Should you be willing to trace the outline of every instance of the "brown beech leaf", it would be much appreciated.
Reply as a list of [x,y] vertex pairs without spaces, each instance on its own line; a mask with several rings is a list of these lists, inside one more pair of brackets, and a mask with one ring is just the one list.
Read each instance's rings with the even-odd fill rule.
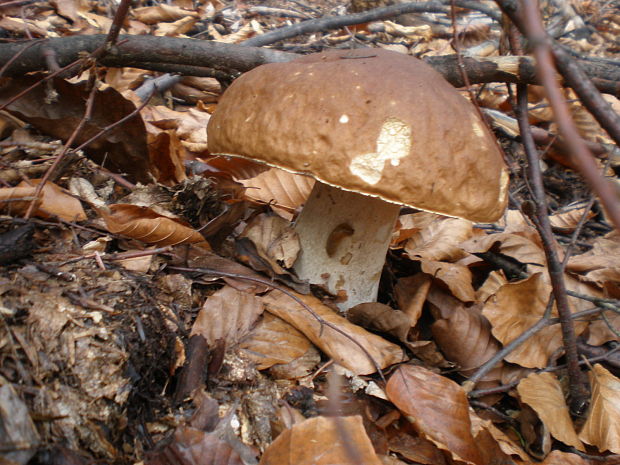
[[462,219],[446,217],[426,212],[422,212],[411,215],[415,217],[414,224],[419,224],[420,229],[418,233],[409,238],[404,248],[408,256],[413,259],[420,258],[435,261],[447,261],[452,262],[464,257],[466,255],[458,245],[472,236],[473,232],[473,225],[470,221]]
[[476,236],[460,244],[463,249],[470,253],[483,253],[488,251],[496,244],[499,253],[509,256],[530,267],[530,271],[540,271],[540,266],[536,266],[532,267],[532,264],[545,266],[546,262],[544,252],[537,242],[534,242],[528,238],[518,234],[508,233],[497,233],[483,236]]
[[237,290],[229,286],[225,286],[206,299],[192,327],[191,336],[202,335],[210,348],[214,348],[218,341],[223,341],[228,348],[237,342],[248,333],[252,326],[263,311],[263,305],[260,298],[248,293]]
[[[559,212],[549,216],[550,223],[553,228],[562,232],[573,232],[581,220],[585,212],[585,208],[572,208],[563,212]],[[594,217],[594,212],[589,211],[587,217],[588,219]]]
[[[492,336],[489,321],[481,315],[481,304],[476,304],[468,307],[456,299],[436,288],[432,288],[428,298],[435,321],[431,327],[434,340],[447,359],[457,364],[461,373],[465,376],[471,375],[476,369],[487,361],[500,350],[501,346],[496,339]],[[486,375],[482,379],[476,386],[481,389],[500,385],[502,365],[498,365]]]
[[288,296],[279,291],[273,290],[263,298],[269,312],[285,320],[300,331],[326,354],[338,363],[358,375],[375,373],[376,366],[352,339],[365,348],[381,369],[404,360],[404,354],[401,348],[351,323],[337,314],[314,297],[294,293],[295,296],[307,305],[320,317],[350,337],[349,338],[326,325],[321,325],[317,320],[308,310]]
[[[49,218],[55,216],[67,222],[80,221],[88,219],[79,200],[68,194],[61,188],[57,185],[51,182],[47,182],[44,186],[38,199],[34,211],[34,215],[41,218]],[[0,210],[12,214],[25,214],[33,200],[18,200],[23,199],[33,198],[37,186],[41,180],[31,180],[29,184],[23,181],[15,187],[4,188],[0,188]]]
[[389,439],[389,447],[390,451],[397,453],[412,462],[427,465],[446,465],[447,461],[440,449],[431,442],[421,437],[417,437],[400,431]]
[[262,370],[269,368],[277,364],[286,364],[302,356],[312,347],[312,343],[300,332],[284,320],[265,311],[263,317],[247,337],[240,343],[240,347],[246,354],[248,358],[256,363],[257,369]]
[[190,427],[179,427],[175,432],[170,443],[163,448],[149,454],[145,462],[146,465],[244,465],[245,463],[231,445],[219,438],[217,433],[209,433]]
[[[481,450],[486,449],[482,452],[487,456],[491,455],[491,459],[486,462],[490,464],[496,463],[492,459],[501,457],[504,454],[519,457],[521,460],[529,462],[529,457],[525,451],[489,420],[482,419],[470,409],[470,419],[472,423],[472,431]],[[493,438],[494,443],[487,437],[480,432],[485,432]],[[477,441],[484,441],[484,445],[479,442]],[[498,446],[501,452],[497,451]],[[506,463],[510,463],[508,460]]]
[[123,235],[143,242],[160,246],[174,245],[184,243],[199,244],[203,247],[211,249],[201,234],[180,220],[160,215],[149,208],[128,204],[114,204],[109,206],[109,210],[98,209],[98,213],[102,216],[110,233]]
[[579,439],[587,443],[595,446],[601,451],[609,451],[620,455],[620,380],[599,364],[594,365],[589,377],[592,390],[589,415],[579,434]]
[[620,328],[620,314],[610,310],[602,312],[606,317],[607,321],[601,316],[589,324],[588,331],[589,335],[587,340],[588,344],[594,345],[598,346],[610,341],[618,341],[618,336],[612,329]]
[[271,168],[249,179],[236,179],[246,187],[246,196],[248,199],[256,202],[269,204],[277,213],[288,213],[287,218],[290,219],[290,215],[305,202],[314,184],[314,179],[308,176],[292,173],[275,168]]
[[[546,282],[542,273],[536,273],[525,280],[504,285],[484,304],[483,315],[491,322],[493,335],[503,344],[507,344],[536,323],[543,315],[549,299],[551,288]],[[560,325],[552,325],[544,328],[506,356],[506,361],[530,368],[542,368],[546,366],[550,355],[563,345]],[[585,329],[586,322],[575,322],[575,330],[578,335]]]
[[569,259],[567,266],[567,270],[574,273],[578,273],[582,279],[593,282],[602,287],[607,282],[620,282],[620,234],[613,233],[603,237],[597,238],[594,242],[591,250],[583,254],[574,256]]
[[404,312],[394,309],[387,305],[376,302],[369,302],[356,305],[347,311],[347,317],[349,321],[362,327],[376,331],[376,332],[389,334],[402,341],[406,341],[408,333],[411,327],[409,318]]
[[561,385],[554,374],[547,372],[537,374],[533,373],[526,378],[521,380],[517,388],[521,400],[526,403],[537,413],[541,420],[549,430],[552,436],[566,444],[576,448],[581,451],[586,451],[578,437],[572,422]]
[[472,274],[468,267],[462,265],[437,261],[423,260],[420,261],[422,271],[427,274],[443,282],[458,299],[464,302],[471,302],[475,300],[475,292],[472,285]]
[[281,265],[287,268],[292,268],[300,249],[299,239],[297,234],[293,229],[290,222],[277,215],[263,213],[253,218],[248,224],[240,236],[249,238],[256,246],[257,251],[262,257],[270,262],[276,261],[277,268]]
[[585,459],[576,454],[565,452],[558,450],[551,451],[540,465],[592,465],[592,462]]
[[189,10],[176,6],[163,3],[156,6],[150,6],[132,9],[132,13],[137,20],[147,24],[156,24],[162,22],[172,22],[190,16],[198,17],[198,13],[195,11]]
[[476,291],[476,301],[481,302],[485,302],[488,298],[496,293],[498,289],[499,289],[508,282],[504,274],[501,270],[495,270],[488,274],[487,278],[482,285]]
[[463,389],[455,382],[419,366],[405,365],[398,368],[390,378],[386,387],[386,392],[390,401],[403,413],[408,417],[420,435],[434,443],[438,447],[449,452],[455,460],[459,460],[471,464],[482,465],[482,459],[472,434],[467,397]]
[[319,416],[304,421],[281,433],[265,451],[258,465],[326,465],[355,463],[355,459],[362,459],[364,465],[381,465],[382,463],[377,456],[364,428],[361,416],[335,417],[323,417]]
[[423,273],[419,273],[415,275],[398,279],[394,291],[396,301],[400,310],[404,312],[409,318],[411,327],[415,326],[422,312],[427,295],[432,282],[432,277]]
[[[85,81],[74,84],[61,79],[54,79],[52,87],[59,97],[49,102],[48,86],[38,86],[7,107],[10,113],[31,124],[42,132],[56,138],[67,141],[84,116],[90,92]],[[84,149],[85,155],[109,170],[125,174],[132,180],[147,183],[151,181],[151,164],[147,147],[145,125],[139,114],[101,136]],[[85,142],[105,128],[115,123],[135,110],[136,106],[111,87],[95,92],[92,114],[74,140],[74,147]],[[41,77],[22,77],[0,88],[0,103],[4,102],[41,79]]]

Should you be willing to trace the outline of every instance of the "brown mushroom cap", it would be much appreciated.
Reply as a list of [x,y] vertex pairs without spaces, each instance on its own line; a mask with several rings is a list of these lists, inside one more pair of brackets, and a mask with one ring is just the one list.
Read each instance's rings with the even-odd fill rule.
[[506,207],[508,177],[502,157],[496,143],[472,105],[438,73],[423,62],[412,57],[380,49],[359,49],[312,54],[290,62],[263,65],[241,76],[226,91],[208,125],[208,142],[211,153],[246,157],[294,172],[308,174],[327,184],[416,208],[480,222],[496,221]]

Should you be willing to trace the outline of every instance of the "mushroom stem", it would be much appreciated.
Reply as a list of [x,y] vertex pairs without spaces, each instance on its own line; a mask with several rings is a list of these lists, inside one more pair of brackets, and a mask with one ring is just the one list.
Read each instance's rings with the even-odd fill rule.
[[299,235],[302,249],[294,267],[299,277],[313,284],[323,285],[329,292],[339,297],[338,307],[343,311],[360,303],[376,301],[381,274],[395,222],[401,206],[375,198],[336,188],[317,181],[296,223],[295,229]]

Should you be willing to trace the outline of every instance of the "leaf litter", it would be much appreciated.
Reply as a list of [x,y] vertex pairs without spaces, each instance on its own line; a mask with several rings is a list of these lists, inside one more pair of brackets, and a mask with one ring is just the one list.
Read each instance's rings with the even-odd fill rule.
[[[581,226],[581,242],[568,260],[565,272],[578,335],[584,347],[602,349],[604,355],[588,362],[592,396],[583,418],[572,419],[568,413],[560,326],[548,325],[506,356],[477,382],[473,392],[460,385],[498,352],[543,317],[549,303],[550,287],[544,251],[530,219],[513,209],[496,225],[481,225],[423,212],[404,211],[394,230],[378,303],[364,304],[341,316],[326,291],[300,283],[290,269],[300,251],[291,223],[313,187],[310,178],[209,155],[204,130],[222,88],[214,78],[183,78],[162,100],[143,106],[136,91],[157,73],[129,68],[108,68],[93,92],[93,112],[71,149],[99,134],[97,141],[71,152],[77,157],[57,178],[46,182],[32,210],[33,231],[18,230],[44,171],[85,113],[90,91],[86,80],[56,80],[8,106],[2,120],[3,186],[0,190],[0,257],[7,257],[0,278],[0,432],[0,455],[11,463],[104,463],[190,464],[378,463],[477,464],[507,463],[582,464],[620,452],[620,386],[618,366],[618,235],[608,228],[602,212],[572,204],[590,195],[569,171],[571,164],[560,141],[550,141],[545,178],[559,253],[565,253],[570,234]],[[154,6],[141,2],[126,23],[128,33],[181,36],[202,26],[213,39],[234,44],[280,24],[281,7],[316,15],[312,8],[297,2],[261,1],[272,15],[257,21],[250,2],[228,8],[220,1],[179,1]],[[13,7],[6,7],[0,26],[12,34],[44,35],[105,33],[111,22],[103,5],[57,0],[45,14],[27,20]],[[424,57],[452,52],[437,21],[422,25],[382,21],[358,31],[385,47],[404,48]],[[609,139],[572,95],[567,95],[581,135],[593,143],[609,144]],[[556,130],[542,92],[531,89],[530,119],[552,133]],[[477,44],[496,34],[488,24],[458,24],[467,43]],[[350,40],[349,32],[297,37],[292,43],[311,49],[319,39],[332,46]],[[506,91],[481,87],[480,100],[495,111],[508,112]],[[0,100],[5,102],[41,77],[3,81]],[[601,38],[617,28],[617,21],[601,14]],[[321,14],[339,13],[340,1],[317,2]],[[524,179],[514,174],[512,195],[523,201]],[[335,394],[332,373],[343,374],[339,392]],[[132,254],[142,254],[142,264],[129,265]],[[110,126],[135,112],[121,129]],[[519,148],[505,149],[520,160]],[[74,188],[80,178],[91,187]],[[582,7],[597,9],[595,1]]]

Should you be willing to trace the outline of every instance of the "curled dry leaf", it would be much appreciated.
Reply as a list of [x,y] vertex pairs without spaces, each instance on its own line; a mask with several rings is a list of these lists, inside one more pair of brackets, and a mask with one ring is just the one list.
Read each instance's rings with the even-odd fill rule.
[[545,459],[540,465],[592,465],[592,462],[585,459],[576,454],[565,452],[558,450],[554,450],[549,453]]
[[324,305],[316,298],[295,293],[296,297],[307,305],[321,318],[339,329],[341,333],[326,325],[322,325],[308,310],[288,296],[279,291],[273,290],[263,298],[269,312],[285,320],[300,331],[327,355],[346,368],[358,375],[374,373],[377,367],[353,340],[363,347],[370,355],[381,369],[404,360],[404,354],[401,348],[349,322]]
[[[467,307],[454,298],[434,287],[429,294],[428,300],[436,321],[432,324],[432,332],[435,341],[448,360],[457,364],[461,373],[465,376],[471,375],[476,369],[487,361],[500,350],[501,346],[492,335],[490,325],[487,319],[482,316],[480,304]],[[498,365],[486,375],[476,386],[480,388],[496,387],[500,384],[502,365]]]
[[201,234],[180,220],[163,216],[149,208],[128,204],[114,204],[109,206],[109,210],[101,209],[97,210],[104,220],[108,231],[113,234],[120,234],[146,243],[164,246],[186,243],[196,244],[208,250],[210,247]]
[[409,317],[411,327],[415,326],[422,312],[427,295],[432,282],[432,277],[423,273],[419,273],[415,275],[399,279],[396,284],[394,291],[395,296],[399,309],[405,313]]
[[[526,452],[503,432],[494,425],[492,421],[480,418],[473,410],[470,410],[470,418],[472,425],[472,431],[477,441],[482,437],[481,432],[487,432],[494,440],[495,444],[489,443],[489,438],[485,438],[486,443],[484,447],[488,449],[485,453],[488,457],[489,448],[493,453],[498,446],[502,453],[496,453],[496,458],[504,454],[518,457],[524,461],[529,462],[529,457]],[[492,459],[486,463],[495,463]],[[505,463],[511,463],[507,461]]]
[[353,323],[368,329],[381,333],[389,334],[404,342],[407,341],[407,336],[411,327],[409,318],[404,312],[394,309],[387,305],[376,302],[369,302],[356,305],[347,311],[347,319]]
[[[41,218],[48,218],[56,216],[62,220],[69,222],[86,220],[87,217],[83,209],[79,200],[68,194],[61,188],[52,182],[48,182],[44,185],[34,211],[34,215]],[[0,188],[0,209],[9,214],[24,214],[28,209],[30,204],[34,199],[36,187],[40,182],[40,180],[31,180],[30,184],[23,181],[15,187],[9,188]]]
[[250,200],[256,202],[269,204],[278,214],[282,214],[286,219],[291,219],[294,212],[298,208],[305,202],[311,191],[315,181],[312,177],[292,173],[275,168],[271,168],[251,178],[247,179],[236,179],[246,187],[246,197]]
[[229,286],[225,286],[206,299],[192,327],[191,336],[202,335],[210,348],[214,348],[218,341],[223,341],[228,348],[237,342],[248,333],[252,326],[263,311],[263,305],[261,299],[251,294],[237,290]]
[[398,368],[390,378],[385,389],[389,399],[400,411],[406,415],[420,435],[434,443],[439,448],[448,451],[455,460],[463,461],[469,464],[482,465],[482,459],[472,434],[467,397],[463,389],[455,382],[419,366],[405,365]]
[[595,364],[590,374],[590,382],[592,391],[589,415],[579,434],[579,439],[587,443],[595,446],[601,451],[609,451],[620,455],[620,379],[614,376],[600,364]]
[[381,461],[377,456],[364,428],[361,416],[335,417],[323,417],[319,416],[304,421],[281,433],[265,451],[258,465],[326,465],[356,463],[351,460],[363,460],[364,465],[382,465]]
[[267,259],[270,263],[275,261],[286,268],[292,268],[300,249],[299,238],[289,222],[277,215],[271,215],[263,213],[257,216],[250,221],[242,234],[242,237],[248,237],[255,245],[257,251],[262,258]]
[[185,465],[201,465],[205,464],[214,465],[246,465],[244,461],[231,445],[219,438],[217,433],[209,433],[190,427],[179,427],[175,432],[169,444],[157,451],[150,453],[145,463],[147,465],[175,465],[181,463]]
[[241,342],[240,347],[245,353],[249,359],[256,363],[257,369],[262,370],[269,368],[277,364],[283,364],[288,363],[304,355],[310,348],[312,344],[304,335],[287,322],[276,316],[266,312],[261,320],[251,332],[248,337]]
[[132,10],[132,14],[137,20],[147,24],[156,24],[162,22],[171,22],[188,17],[186,16],[198,17],[198,12],[163,3],[156,6],[151,6],[133,9]]
[[458,264],[426,260],[421,260],[421,267],[423,272],[443,282],[458,299],[464,302],[471,302],[475,300],[475,292],[472,285],[472,274],[468,267]]
[[[532,265],[546,265],[545,253],[539,245],[528,238],[517,234],[507,233],[498,233],[481,236],[476,236],[460,244],[463,249],[472,254],[488,252],[493,246],[493,250],[509,257],[513,258],[523,264]],[[540,266],[535,266],[530,269],[536,271],[540,271]]]
[[[562,232],[573,232],[581,220],[585,212],[585,208],[573,208],[566,211],[553,214],[548,217],[553,228]],[[595,213],[590,210],[587,214],[588,219],[593,217]]]
[[452,262],[462,258],[467,254],[457,245],[473,236],[473,223],[467,220],[456,218],[450,218],[426,212],[413,213],[414,220],[413,224],[420,229],[418,233],[409,238],[404,248],[410,258],[414,259],[419,258],[435,261],[447,261]]
[[[484,304],[483,315],[491,322],[493,335],[503,344],[507,344],[513,340],[540,320],[544,313],[552,288],[546,283],[542,273],[536,273],[525,280],[504,285]],[[529,368],[542,368],[546,366],[550,355],[563,345],[560,325],[556,324],[544,328],[526,341],[505,357],[507,361]],[[586,322],[575,322],[575,330],[578,335],[585,329]]]
[[604,237],[595,239],[591,250],[583,254],[571,257],[568,262],[567,266],[567,270],[574,273],[578,273],[582,279],[593,282],[602,287],[608,282],[620,282],[620,234],[613,233]]
[[526,403],[537,413],[541,420],[549,430],[552,436],[566,444],[582,451],[586,450],[575,431],[565,400],[564,394],[561,386],[554,374],[547,372],[537,374],[533,373],[519,383],[517,390],[522,401]]

